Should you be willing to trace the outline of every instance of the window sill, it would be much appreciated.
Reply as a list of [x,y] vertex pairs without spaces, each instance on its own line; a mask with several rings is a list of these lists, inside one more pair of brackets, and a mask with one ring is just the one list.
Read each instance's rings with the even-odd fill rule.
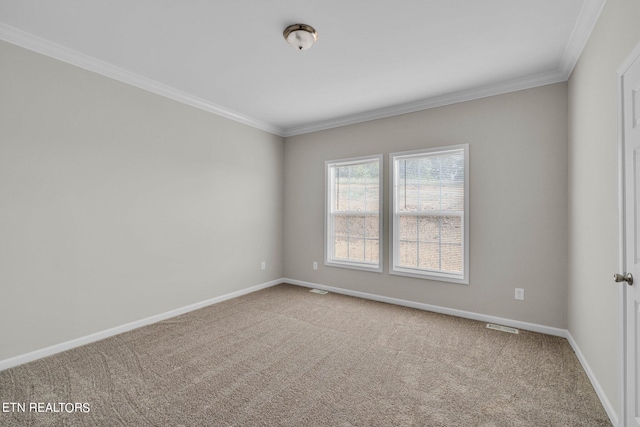
[[382,265],[378,266],[374,265],[344,262],[329,261],[325,261],[324,265],[328,267],[334,267],[350,269],[379,273],[382,273]]
[[399,267],[390,268],[389,274],[394,275],[403,276],[421,279],[454,283],[468,285],[470,280],[462,275],[421,271],[411,269],[407,269]]

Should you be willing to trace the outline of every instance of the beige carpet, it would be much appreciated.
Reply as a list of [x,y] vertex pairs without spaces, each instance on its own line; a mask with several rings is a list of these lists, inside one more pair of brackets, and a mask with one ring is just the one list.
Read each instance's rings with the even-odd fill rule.
[[[0,425],[139,426],[585,426],[610,426],[609,420],[567,340],[523,331],[518,335],[485,329],[484,323],[334,294],[318,295],[296,286],[280,285],[21,366],[0,372],[0,402],[25,403],[26,411],[0,412]],[[43,403],[38,410],[55,403],[88,403],[89,412],[62,405],[49,407],[59,413],[29,411],[29,404]]]

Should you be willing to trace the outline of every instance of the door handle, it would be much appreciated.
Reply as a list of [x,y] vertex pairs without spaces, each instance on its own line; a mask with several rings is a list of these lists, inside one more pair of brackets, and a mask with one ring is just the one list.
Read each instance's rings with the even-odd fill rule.
[[619,274],[614,274],[614,281],[617,282],[627,282],[628,285],[631,286],[633,285],[633,277],[631,273],[627,273],[623,275]]

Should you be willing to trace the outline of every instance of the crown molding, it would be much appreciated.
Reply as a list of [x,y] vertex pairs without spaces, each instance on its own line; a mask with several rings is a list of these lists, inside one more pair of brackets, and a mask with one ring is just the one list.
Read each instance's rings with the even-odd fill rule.
[[350,115],[284,128],[239,113],[177,89],[99,60],[19,29],[0,23],[0,39],[22,47],[145,90],[194,107],[282,137],[288,137],[395,116],[517,91],[560,82],[568,80],[593,30],[607,0],[585,0],[557,70],[526,77],[428,98],[416,101]]
[[432,97],[417,101],[364,112],[289,128],[285,128],[283,137],[288,137],[375,120],[416,112],[420,111],[489,97],[551,84],[562,82],[567,80],[563,72],[557,71],[552,71],[522,78],[438,96]]
[[560,82],[568,80],[598,20],[607,0],[585,0],[566,47],[558,70],[527,77],[429,98],[409,103],[397,105],[342,117],[286,128],[285,127],[283,136],[287,137],[370,121],[419,111],[483,98]]
[[0,39],[7,42],[44,55],[99,74],[130,85],[173,100],[217,115],[279,136],[283,136],[283,129],[277,126],[244,115],[190,94],[97,59],[40,37],[5,24],[0,22]]
[[583,4],[579,15],[560,63],[560,69],[568,80],[583,51],[607,1],[608,0],[586,0]]

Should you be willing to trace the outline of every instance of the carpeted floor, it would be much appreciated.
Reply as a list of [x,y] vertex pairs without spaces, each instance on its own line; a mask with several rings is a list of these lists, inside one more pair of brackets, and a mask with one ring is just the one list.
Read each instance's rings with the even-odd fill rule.
[[[0,417],[0,425],[139,426],[577,426],[611,426],[609,420],[567,340],[524,331],[517,335],[487,329],[484,323],[334,294],[319,295],[297,286],[279,285],[24,365],[0,372],[0,401],[4,403]],[[18,405],[5,405],[11,402],[25,404],[24,413]]]

